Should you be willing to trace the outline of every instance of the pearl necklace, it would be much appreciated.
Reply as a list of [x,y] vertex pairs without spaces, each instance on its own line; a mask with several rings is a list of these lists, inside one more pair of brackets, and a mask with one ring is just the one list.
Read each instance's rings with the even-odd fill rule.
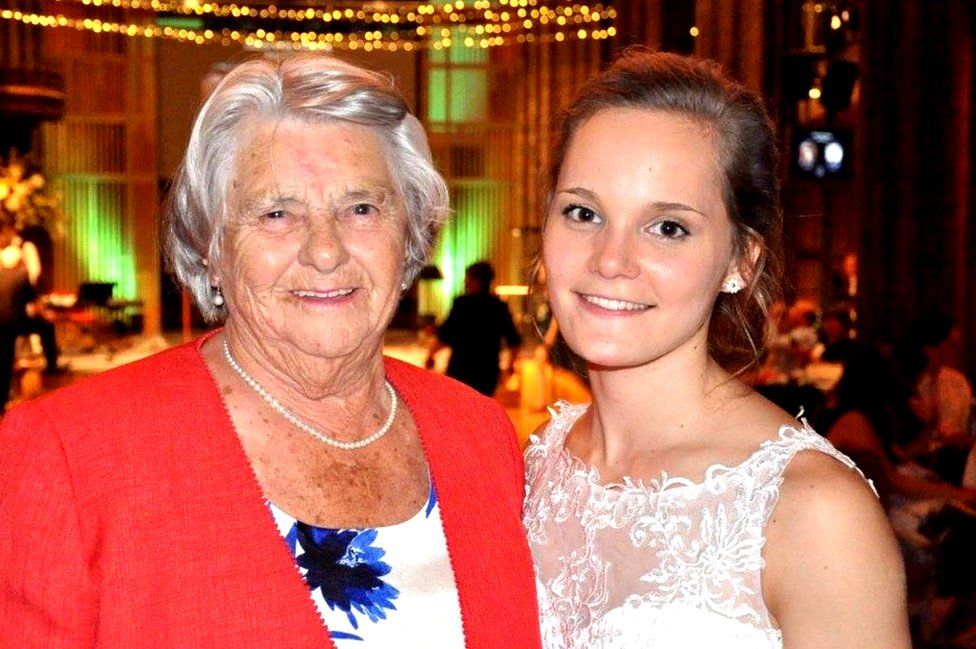
[[366,446],[378,440],[386,434],[391,427],[396,415],[398,403],[397,394],[389,381],[385,381],[385,386],[390,397],[391,403],[390,411],[385,421],[379,429],[367,437],[356,441],[348,442],[337,439],[323,433],[312,426],[287,409],[241,367],[231,353],[227,339],[223,339],[222,346],[224,355],[229,365],[249,387],[253,389],[271,408],[296,427],[327,445],[344,450],[355,450]]

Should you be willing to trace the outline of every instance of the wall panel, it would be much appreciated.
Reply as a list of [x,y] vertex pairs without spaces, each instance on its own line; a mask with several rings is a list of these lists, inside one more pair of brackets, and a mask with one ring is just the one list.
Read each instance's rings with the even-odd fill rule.
[[[44,31],[46,56],[59,67],[66,80],[66,117],[60,122],[43,125],[41,150],[45,169],[62,192],[65,216],[64,232],[55,238],[54,289],[71,292],[85,281],[115,282],[115,298],[142,300],[147,332],[158,332],[160,280],[156,154],[156,107],[154,44],[148,40],[56,29]],[[67,14],[80,9],[60,2],[55,8]]]

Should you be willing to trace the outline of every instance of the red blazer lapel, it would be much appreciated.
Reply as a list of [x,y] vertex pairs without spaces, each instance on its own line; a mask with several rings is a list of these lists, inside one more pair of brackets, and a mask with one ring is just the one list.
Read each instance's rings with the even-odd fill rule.
[[186,350],[196,357],[181,369],[188,385],[195,386],[199,407],[186,417],[187,409],[179,406],[179,400],[167,400],[177,406],[170,419],[164,416],[160,421],[179,421],[184,430],[199,431],[196,435],[179,435],[178,439],[190,442],[181,450],[180,483],[193,489],[171,500],[183,503],[193,527],[182,531],[180,544],[185,544],[186,557],[207,556],[206,564],[195,567],[206,571],[205,583],[208,588],[219,588],[219,606],[214,606],[214,613],[238,640],[252,646],[335,648],[267,507],[256,479],[243,451],[213,380],[195,346]]
[[449,379],[413,367],[391,359],[386,359],[387,375],[405,402],[417,424],[437,493],[446,538],[460,601],[467,648],[492,649],[502,646],[524,649],[540,646],[534,573],[521,519],[524,480],[521,454],[516,446],[513,427],[498,404]]

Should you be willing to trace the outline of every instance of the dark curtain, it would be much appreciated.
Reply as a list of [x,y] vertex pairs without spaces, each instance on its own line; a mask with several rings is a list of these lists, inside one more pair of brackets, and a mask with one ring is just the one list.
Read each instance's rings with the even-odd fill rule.
[[901,338],[909,321],[926,310],[939,309],[955,317],[964,334],[966,353],[960,364],[972,376],[976,370],[976,196],[976,116],[974,109],[974,36],[976,25],[976,3],[972,0],[863,0],[861,115],[859,133],[861,139],[860,186],[865,206],[859,289],[860,327],[868,339],[894,342]]

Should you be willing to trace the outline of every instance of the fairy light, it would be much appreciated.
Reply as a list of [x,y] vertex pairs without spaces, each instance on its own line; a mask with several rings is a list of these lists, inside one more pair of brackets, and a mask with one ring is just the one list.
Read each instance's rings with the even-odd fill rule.
[[[298,22],[346,20],[354,24],[371,23],[387,24],[404,23],[416,24],[450,22],[453,15],[454,21],[462,23],[487,22],[508,23],[524,20],[527,14],[537,19],[541,14],[551,21],[558,21],[559,15],[566,21],[576,17],[593,20],[613,20],[617,11],[600,3],[566,6],[553,8],[532,0],[524,2],[499,1],[500,10],[492,9],[492,3],[486,0],[469,4],[461,0],[441,5],[430,3],[392,7],[385,3],[376,5],[365,11],[359,3],[344,7],[342,2],[332,3],[331,7],[304,7],[282,8],[272,5],[253,7],[245,4],[170,0],[54,0],[59,3],[99,7],[112,7],[124,9],[143,9],[166,14],[225,17],[246,17],[276,20],[285,19]],[[532,7],[531,12],[526,12],[526,7]],[[515,9],[514,13],[503,7]]]
[[[260,9],[243,4],[222,4],[193,0],[178,4],[162,0],[55,0],[87,6],[165,12],[188,16],[242,17],[297,22],[316,20],[326,24],[336,21],[358,24],[363,27],[331,31],[311,28],[300,30],[259,28],[245,30],[228,28],[185,28],[147,23],[118,22],[89,17],[79,18],[6,9],[0,10],[0,18],[42,28],[59,28],[199,44],[216,43],[223,45],[239,44],[256,49],[291,50],[347,49],[407,51],[431,47],[438,50],[457,46],[490,48],[508,43],[563,42],[571,38],[599,40],[614,37],[617,31],[612,24],[599,28],[599,23],[609,23],[616,14],[613,8],[598,4],[552,7],[540,4],[541,0],[496,0],[497,11],[489,0],[457,1],[438,5],[428,3],[387,10],[356,11],[350,7],[317,8],[313,7],[281,8],[271,4]],[[442,26],[446,15],[456,18],[451,29]],[[385,25],[384,30],[365,28],[366,24],[377,26]],[[593,28],[583,29],[583,23],[597,24]]]

